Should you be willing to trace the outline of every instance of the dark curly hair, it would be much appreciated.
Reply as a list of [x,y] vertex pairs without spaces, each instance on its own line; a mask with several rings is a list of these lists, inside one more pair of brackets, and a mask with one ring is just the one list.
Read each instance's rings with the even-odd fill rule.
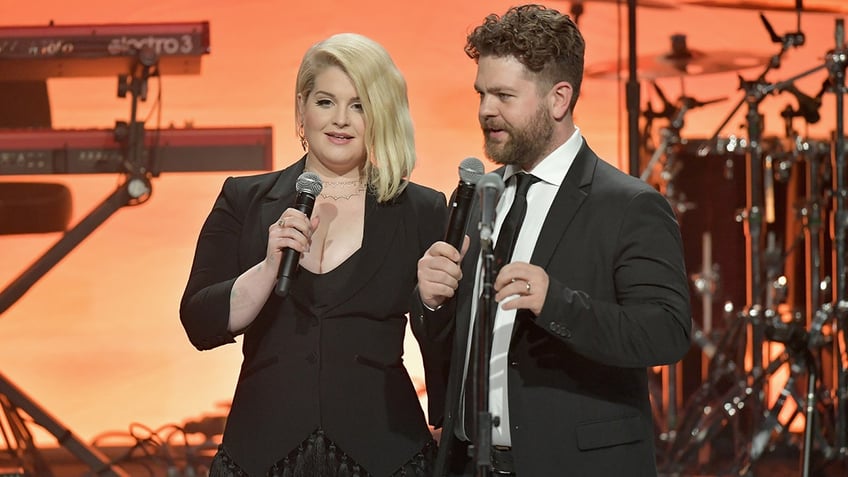
[[572,112],[578,98],[583,75],[585,42],[576,25],[569,16],[541,5],[531,4],[510,8],[502,17],[495,14],[488,15],[483,24],[478,26],[468,35],[465,51],[468,56],[476,61],[482,56],[493,56],[500,57],[513,56],[529,70],[537,74],[542,86],[549,87],[560,81],[565,81],[571,84],[574,92],[570,106]]

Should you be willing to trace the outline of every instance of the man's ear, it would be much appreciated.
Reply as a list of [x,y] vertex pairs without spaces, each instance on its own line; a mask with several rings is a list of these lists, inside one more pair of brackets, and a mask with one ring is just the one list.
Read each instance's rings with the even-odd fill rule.
[[573,98],[573,86],[568,82],[562,81],[555,84],[552,88],[550,94],[550,105],[552,117],[558,121],[563,119],[569,112],[572,96]]

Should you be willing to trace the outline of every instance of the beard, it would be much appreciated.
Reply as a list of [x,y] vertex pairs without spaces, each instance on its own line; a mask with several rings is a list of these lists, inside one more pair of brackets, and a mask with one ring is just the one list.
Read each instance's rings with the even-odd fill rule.
[[553,134],[554,127],[553,122],[544,108],[539,108],[526,126],[522,127],[515,127],[505,124],[499,128],[508,134],[508,138],[502,143],[492,140],[486,131],[491,128],[484,124],[484,149],[487,156],[497,164],[523,166],[537,161],[548,147]]

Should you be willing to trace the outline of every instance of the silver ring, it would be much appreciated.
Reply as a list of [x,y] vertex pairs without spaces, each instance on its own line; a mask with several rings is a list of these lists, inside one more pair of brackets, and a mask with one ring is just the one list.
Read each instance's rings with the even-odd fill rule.
[[526,284],[526,293],[527,295],[531,294],[531,285],[529,281],[525,280]]

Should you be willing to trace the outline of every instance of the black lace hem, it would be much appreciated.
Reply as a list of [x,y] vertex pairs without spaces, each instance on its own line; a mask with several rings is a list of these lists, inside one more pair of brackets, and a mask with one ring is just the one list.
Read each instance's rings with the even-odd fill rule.
[[[332,440],[328,439],[322,430],[317,430],[305,440],[294,450],[268,470],[266,477],[372,477],[370,473],[341,450]],[[437,450],[436,442],[431,440],[413,458],[392,474],[392,477],[431,477]],[[209,477],[249,477],[247,473],[237,465],[221,444],[210,466]]]

